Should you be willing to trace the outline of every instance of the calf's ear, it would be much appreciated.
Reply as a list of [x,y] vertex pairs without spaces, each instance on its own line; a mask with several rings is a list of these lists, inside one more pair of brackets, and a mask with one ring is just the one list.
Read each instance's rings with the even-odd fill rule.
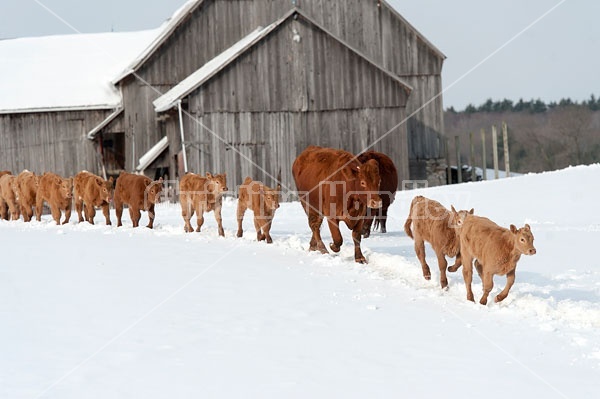
[[457,212],[453,205],[451,205],[451,208],[452,212],[456,214]]
[[206,175],[206,177],[210,179],[211,177],[212,179],[212,174],[209,172],[207,172]]
[[511,224],[510,227],[510,231],[514,234],[516,234],[518,230],[515,225]]
[[472,209],[469,211],[469,214],[474,214],[474,208],[470,208]]
[[530,231],[530,225],[529,224],[525,224],[524,229]]
[[111,185],[113,184],[114,180],[112,176],[111,176],[108,181]]

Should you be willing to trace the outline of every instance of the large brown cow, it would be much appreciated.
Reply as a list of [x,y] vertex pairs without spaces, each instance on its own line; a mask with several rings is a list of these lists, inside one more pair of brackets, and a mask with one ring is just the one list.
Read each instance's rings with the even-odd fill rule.
[[205,177],[192,173],[188,173],[180,179],[180,202],[182,210],[182,216],[185,222],[184,229],[187,233],[194,231],[191,225],[190,220],[195,211],[197,219],[197,227],[196,232],[200,232],[204,221],[203,213],[213,211],[214,212],[218,227],[218,234],[224,237],[224,230],[222,226],[222,218],[221,214],[223,194],[228,191],[226,180],[226,174],[221,174],[213,175],[207,172]]
[[30,222],[33,215],[33,208],[36,203],[36,199],[39,182],[40,177],[35,175],[34,173],[27,170],[24,170],[17,176],[15,188],[15,192],[18,200],[21,213],[25,222]]
[[431,271],[425,259],[425,241],[430,243],[437,257],[440,274],[440,284],[442,288],[449,286],[446,273],[447,265],[446,257],[456,257],[455,268],[461,264],[460,249],[460,228],[468,214],[473,214],[474,208],[469,211],[462,210],[457,212],[452,205],[451,211],[436,201],[419,195],[412,200],[408,217],[404,226],[405,233],[414,240],[414,246],[416,254],[421,264],[424,277],[427,281],[431,279]]
[[398,177],[397,170],[392,160],[386,155],[382,153],[374,151],[369,151],[359,155],[357,160],[361,163],[366,163],[369,159],[374,159],[378,162],[380,178],[381,178],[379,194],[383,203],[380,209],[374,210],[368,207],[362,233],[364,237],[369,237],[373,222],[375,219],[374,229],[380,228],[382,233],[387,233],[386,224],[389,205],[394,201],[398,185]]
[[158,181],[153,181],[149,178],[145,176],[121,172],[116,182],[114,193],[114,203],[117,220],[117,227],[122,226],[122,216],[124,204],[128,205],[130,217],[134,227],[138,227],[141,216],[141,211],[147,211],[149,218],[148,228],[153,228],[153,224],[155,217],[155,204],[159,202],[163,187],[163,181],[162,176]]
[[[483,283],[483,295],[480,301],[483,305],[487,304],[487,298],[493,287],[493,275],[507,275],[506,287],[495,297],[495,302],[499,302],[505,299],[515,280],[515,273],[517,264],[522,254],[533,255],[537,252],[533,245],[534,237],[528,224],[518,230],[513,224],[507,229],[499,226],[492,221],[486,218],[469,215],[464,221],[460,234],[463,269],[463,275],[466,287],[468,301],[475,301],[471,286],[472,280],[472,266],[474,259],[476,269]],[[459,265],[448,268],[452,272],[457,271]]]
[[62,224],[68,223],[71,215],[72,203],[73,178],[63,178],[56,174],[47,172],[39,178],[39,185],[36,196],[36,217],[37,221],[41,221],[41,217],[43,208],[43,203],[47,202],[51,210],[52,216],[56,223],[60,225],[61,211],[65,210],[65,218]]
[[95,207],[101,207],[105,217],[106,225],[111,225],[109,208],[113,193],[113,178],[111,177],[107,181],[96,175],[86,171],[81,171],[74,178],[74,190],[75,208],[78,215],[79,222],[83,222],[84,218],[81,211],[85,213],[85,220],[94,225],[94,219],[96,212]]
[[340,221],[344,221],[347,226],[352,230],[355,252],[355,261],[359,263],[367,263],[360,246],[362,230],[367,208],[381,208],[381,200],[378,194],[380,180],[378,164],[376,160],[370,160],[362,164],[349,152],[342,150],[310,146],[303,151],[296,159],[293,164],[293,174],[300,200],[308,217],[308,222],[312,232],[309,250],[317,250],[324,254],[328,252],[321,238],[320,229],[323,219],[327,219],[333,240],[329,247],[335,252],[339,252],[343,241],[339,226]]
[[15,190],[16,188],[16,177],[9,173],[10,174],[5,174],[0,177],[0,218],[6,220],[14,220],[18,220],[20,216],[20,210],[18,202],[18,198]]
[[258,241],[266,240],[267,243],[272,243],[272,239],[270,235],[270,230],[276,209],[279,208],[281,185],[277,185],[276,189],[271,188],[258,181],[253,181],[251,177],[247,177],[243,183],[239,188],[237,214],[238,226],[237,237],[242,237],[243,233],[242,225],[244,214],[247,209],[251,209],[254,215],[254,223]]

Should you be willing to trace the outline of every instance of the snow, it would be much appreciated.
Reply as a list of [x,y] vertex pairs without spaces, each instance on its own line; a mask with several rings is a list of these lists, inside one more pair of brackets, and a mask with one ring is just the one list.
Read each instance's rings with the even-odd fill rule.
[[0,40],[0,93],[4,93],[0,98],[0,113],[25,112],[74,109],[106,109],[115,108],[121,104],[121,94],[111,82],[115,75],[125,68],[137,54],[139,54],[158,33],[160,29],[134,32],[61,35],[54,36]]
[[[600,266],[591,250],[600,242],[600,218],[596,211],[600,164],[498,180],[400,192],[390,210],[387,235],[376,232],[361,245],[370,264],[355,264],[349,231],[344,228],[345,242],[339,255],[323,255],[307,252],[310,236],[305,215],[297,202],[283,203],[274,219],[271,245],[256,242],[250,212],[246,213],[244,238],[236,238],[235,199],[226,199],[223,212],[225,238],[218,237],[214,216],[208,213],[202,233],[185,234],[178,204],[157,205],[155,229],[133,229],[125,211],[125,227],[105,226],[101,213],[97,213],[96,225],[78,224],[75,216],[67,226],[56,226],[48,215],[40,222],[0,222],[3,255],[0,264],[0,397],[87,398],[126,397],[250,397],[273,398],[340,397],[451,397],[517,397],[572,398],[595,397],[600,366]],[[538,254],[520,258],[515,284],[505,301],[484,306],[467,301],[461,273],[449,273],[449,290],[440,290],[434,253],[428,248],[427,257],[433,273],[431,282],[424,280],[410,240],[402,230],[411,199],[419,193],[461,209],[470,209],[503,225],[530,223]],[[496,277],[493,296],[504,286],[505,277]],[[481,296],[481,281],[474,277],[475,296]],[[323,228],[324,241],[330,242],[329,230]]]
[[264,28],[260,27],[243,38],[226,50],[209,61],[204,65],[184,79],[178,84],[153,102],[156,112],[163,112],[175,106],[180,99],[188,94],[236,58],[247,48],[258,41],[272,30],[280,22],[276,22]]

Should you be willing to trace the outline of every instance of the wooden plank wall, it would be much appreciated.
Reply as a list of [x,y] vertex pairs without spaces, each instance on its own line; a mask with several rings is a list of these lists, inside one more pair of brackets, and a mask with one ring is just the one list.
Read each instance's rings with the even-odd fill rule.
[[[296,0],[297,6],[334,34],[376,62],[409,82],[415,88],[408,100],[409,114],[441,90],[441,69],[443,60],[400,18],[385,6],[378,7],[376,1],[352,0],[341,2],[326,0]],[[259,26],[264,26],[275,21],[292,8],[292,0],[205,0],[155,53],[138,73],[146,81],[163,93]],[[151,104],[157,96],[129,80],[124,83],[126,122],[130,121],[132,128],[128,127],[127,138],[135,131],[136,136],[147,136],[136,140],[135,150],[137,158],[151,147],[160,137]],[[436,151],[438,136],[443,130],[442,102],[441,98],[415,115],[408,136],[412,143],[410,157],[440,157]],[[284,65],[263,62],[264,67],[251,72],[257,74],[271,74]],[[281,98],[283,93],[263,91],[261,95],[267,104],[272,104],[271,97]],[[307,70],[317,86],[325,79],[319,70]],[[304,98],[298,97],[299,108],[309,109],[310,105],[303,102]],[[127,139],[126,155],[132,154],[131,141]],[[127,166],[137,161],[128,160]],[[367,103],[359,107],[368,108]]]
[[93,146],[93,142],[87,139],[86,134],[105,119],[111,113],[110,109],[109,110],[74,111],[10,114],[0,115],[0,170],[11,170],[14,174],[26,169],[36,173],[53,172],[65,176],[71,176],[84,169],[99,174],[99,159]]

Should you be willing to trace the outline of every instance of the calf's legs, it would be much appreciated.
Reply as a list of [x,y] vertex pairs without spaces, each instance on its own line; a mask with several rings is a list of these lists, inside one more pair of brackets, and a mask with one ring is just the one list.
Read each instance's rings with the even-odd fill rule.
[[426,262],[425,257],[425,244],[423,239],[419,236],[415,235],[414,238],[414,246],[416,254],[421,264],[423,273],[423,277],[427,280],[431,280],[431,272],[429,267]]

